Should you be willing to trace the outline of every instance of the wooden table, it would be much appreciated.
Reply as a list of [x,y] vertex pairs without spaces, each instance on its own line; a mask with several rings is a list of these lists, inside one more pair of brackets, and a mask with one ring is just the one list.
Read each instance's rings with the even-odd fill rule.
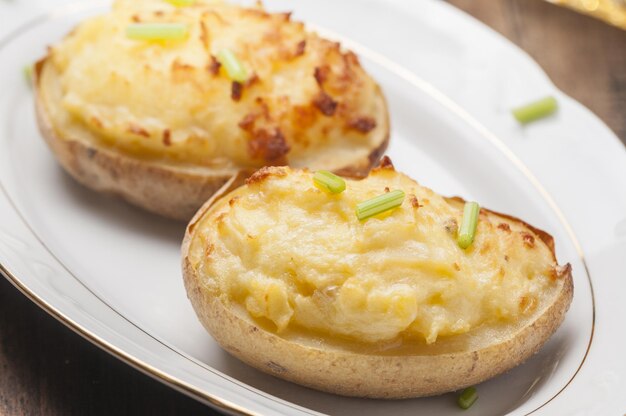
[[[171,415],[216,414],[208,408],[143,375],[100,350],[69,330],[30,302],[5,280],[0,278],[0,415],[133,415],[138,414]],[[592,19],[538,0],[449,0],[453,4],[470,13],[507,37],[527,51],[542,66],[558,87],[591,109],[613,129],[626,144],[626,32]]]

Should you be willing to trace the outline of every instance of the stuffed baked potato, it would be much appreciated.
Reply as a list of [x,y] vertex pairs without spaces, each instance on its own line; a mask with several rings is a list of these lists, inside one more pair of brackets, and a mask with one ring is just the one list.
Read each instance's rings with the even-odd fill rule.
[[[186,7],[178,7],[163,0],[116,0],[109,14],[88,19],[80,24],[36,65],[35,83],[38,120],[41,131],[63,167],[81,183],[96,190],[117,194],[139,206],[162,215],[188,221],[196,210],[231,177],[269,165],[287,165],[330,170],[351,176],[363,176],[385,151],[389,135],[389,124],[386,104],[380,88],[363,69],[355,55],[305,29],[304,24],[290,20],[290,13],[272,14],[260,8],[245,8],[218,1],[199,0]],[[168,30],[178,27],[181,37],[174,39],[152,33],[153,38],[137,39],[133,34]],[[225,52],[234,57],[241,68],[241,78],[232,76],[220,55]]]
[[[473,385],[516,366],[537,351],[562,322],[573,295],[571,268],[557,265],[552,237],[518,219],[481,208],[473,242],[463,250],[456,235],[464,217],[464,200],[442,197],[398,172],[387,162],[361,181],[346,180],[345,191],[333,195],[315,187],[312,172],[284,167],[263,168],[234,190],[235,181],[203,206],[188,226],[183,246],[183,273],[187,293],[201,322],[225,350],[262,371],[314,388],[345,395],[379,398],[400,398],[433,395]],[[406,196],[399,207],[361,221],[354,213],[358,203],[374,196],[401,190]]]

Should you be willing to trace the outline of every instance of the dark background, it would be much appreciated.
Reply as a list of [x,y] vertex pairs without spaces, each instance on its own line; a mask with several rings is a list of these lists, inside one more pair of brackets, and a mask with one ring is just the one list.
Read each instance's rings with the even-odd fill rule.
[[[72,332],[33,304],[7,281],[0,277],[0,415],[122,415],[147,414],[156,416],[171,415],[217,414],[212,410],[142,374],[110,356]],[[626,144],[626,32],[590,18],[539,0],[450,0],[449,2],[466,11],[504,35],[529,53],[544,69],[559,88],[592,110],[614,130]]]

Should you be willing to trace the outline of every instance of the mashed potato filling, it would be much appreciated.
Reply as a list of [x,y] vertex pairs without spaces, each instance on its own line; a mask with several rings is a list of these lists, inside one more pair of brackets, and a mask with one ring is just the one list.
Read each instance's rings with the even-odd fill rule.
[[[75,121],[82,124],[100,142],[137,156],[160,158],[209,167],[259,167],[269,164],[289,164],[308,167],[323,150],[335,155],[362,153],[366,156],[379,129],[386,129],[386,110],[377,85],[363,70],[354,54],[341,50],[338,44],[323,39],[306,31],[303,24],[291,20],[289,13],[271,14],[259,8],[244,8],[217,1],[199,0],[189,7],[177,7],[163,0],[115,0],[111,13],[85,20],[59,44],[51,48],[49,60],[59,75],[62,90],[62,106]],[[183,23],[188,29],[188,35],[184,40],[150,41],[129,39],[125,32],[129,25],[144,23]],[[219,53],[226,49],[232,51],[246,69],[249,78],[236,86],[216,59]]]
[[[278,332],[298,328],[370,343],[393,340],[399,336],[416,338],[432,344],[439,337],[465,333],[483,324],[514,321],[534,312],[541,292],[554,287],[557,267],[550,249],[536,234],[521,223],[481,210],[475,241],[467,250],[460,249],[456,240],[457,224],[461,223],[463,203],[446,199],[390,168],[376,169],[363,181],[347,181],[347,190],[337,195],[327,194],[313,186],[312,172],[275,168],[256,173],[244,187],[227,196],[206,214],[191,243],[190,260],[204,280],[204,285],[227,301],[241,303],[251,316],[271,323]],[[402,189],[407,195],[400,208],[362,222],[355,216],[355,204],[393,189]]]

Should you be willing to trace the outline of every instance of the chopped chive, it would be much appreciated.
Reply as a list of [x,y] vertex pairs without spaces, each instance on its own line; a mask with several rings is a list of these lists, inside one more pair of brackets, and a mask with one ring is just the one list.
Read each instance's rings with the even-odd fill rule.
[[478,396],[476,388],[472,386],[465,389],[459,396],[457,402],[460,407],[465,410],[471,407],[475,403],[478,398]]
[[546,97],[523,106],[512,109],[513,116],[522,124],[528,123],[547,116],[553,113],[557,110],[558,106],[557,100],[551,96]]
[[343,192],[346,188],[346,184],[344,180],[340,177],[328,171],[321,170],[316,172],[313,177],[313,181],[315,186],[320,189],[327,192],[335,194]]
[[126,36],[131,39],[138,40],[158,41],[173,40],[182,40],[186,38],[188,34],[188,28],[186,24],[178,23],[134,23],[126,27]]
[[33,65],[28,65],[24,66],[23,71],[24,76],[26,81],[29,86],[31,86],[33,82],[33,76],[34,70]]
[[190,6],[194,4],[195,2],[195,0],[164,0],[171,4],[177,7],[181,7]]
[[247,74],[245,69],[234,53],[228,49],[224,49],[218,53],[217,58],[219,62],[223,65],[230,79],[234,81],[242,83],[247,80]]
[[458,238],[458,245],[463,249],[468,248],[472,243],[474,239],[477,225],[480,208],[479,204],[475,202],[465,202],[464,211],[461,225],[459,229]]
[[356,211],[357,218],[362,221],[371,217],[400,206],[405,198],[405,193],[401,190],[394,190],[357,204]]

